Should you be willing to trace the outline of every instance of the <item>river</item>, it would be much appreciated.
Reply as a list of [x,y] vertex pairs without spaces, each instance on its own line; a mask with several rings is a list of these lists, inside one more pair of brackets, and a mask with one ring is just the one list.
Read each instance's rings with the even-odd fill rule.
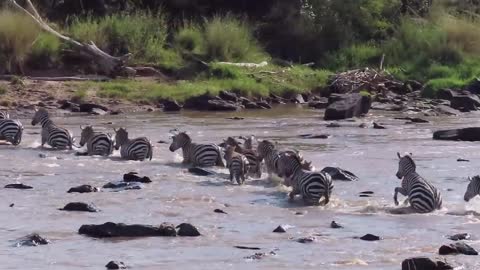
[[[112,131],[112,127],[127,126],[131,136],[147,136],[154,142],[161,140],[170,142],[168,131],[173,128],[188,131],[195,142],[220,142],[228,136],[254,134],[260,139],[274,139],[283,147],[297,148],[319,169],[328,166],[338,166],[353,172],[361,179],[357,182],[336,182],[330,204],[317,208],[288,203],[287,189],[278,182],[265,179],[248,180],[244,186],[231,185],[227,180],[227,170],[219,168],[215,177],[192,176],[181,165],[181,152],[171,153],[167,144],[155,143],[153,160],[145,162],[119,161],[117,151],[112,158],[75,156],[72,151],[48,151],[40,149],[40,128],[30,126],[30,119],[21,119],[26,127],[21,146],[0,146],[0,180],[2,185],[18,182],[33,186],[32,190],[0,189],[0,258],[3,269],[102,269],[109,260],[121,260],[133,269],[337,269],[342,270],[367,269],[398,270],[403,259],[416,256],[438,257],[438,247],[452,242],[444,236],[468,231],[474,237],[468,244],[480,250],[480,197],[466,204],[462,199],[468,182],[467,177],[479,174],[480,153],[478,143],[438,141],[431,140],[433,130],[454,127],[479,126],[478,114],[466,114],[461,117],[433,117],[428,124],[405,124],[405,120],[392,120],[397,114],[374,111],[367,117],[354,122],[343,121],[340,128],[326,128],[321,112],[293,106],[284,106],[272,110],[229,113],[184,112],[179,114],[156,113],[112,116],[53,118],[56,123],[66,126],[79,136],[79,125],[91,124]],[[411,152],[417,164],[417,171],[440,189],[443,195],[444,209],[431,214],[393,214],[393,189],[401,184],[395,176],[398,164],[397,152]],[[189,222],[198,227],[203,236],[195,238],[92,239],[76,233],[82,224],[100,224],[108,221],[128,223],[152,224]],[[89,194],[65,193],[70,187],[86,184],[100,187],[107,182],[119,180],[129,170],[151,177],[153,183],[145,185],[143,189],[119,192],[104,191]],[[51,240],[50,245],[34,247],[14,247],[15,240],[34,232]],[[102,211],[97,213],[64,212],[57,209],[75,200],[95,204]],[[479,269],[480,261],[476,256],[447,256],[448,261],[465,269]],[[302,139],[297,136],[306,133],[327,133],[333,135],[327,139]],[[383,241],[367,242],[354,238],[368,233],[381,236]],[[358,124],[374,122],[385,124],[388,129],[359,128]],[[293,226],[284,234],[271,233],[280,223]],[[297,243],[295,239],[316,234],[316,241],[308,244]],[[245,258],[257,252],[264,252],[268,255],[259,260]],[[260,251],[235,249],[236,245],[259,247]],[[374,191],[371,198],[358,197],[360,191]],[[344,229],[330,229],[331,220],[343,225]],[[225,119],[232,116],[246,117],[239,121]],[[213,213],[218,207],[229,214]],[[465,158],[471,162],[457,162],[457,158]],[[47,158],[39,158],[41,152]]]

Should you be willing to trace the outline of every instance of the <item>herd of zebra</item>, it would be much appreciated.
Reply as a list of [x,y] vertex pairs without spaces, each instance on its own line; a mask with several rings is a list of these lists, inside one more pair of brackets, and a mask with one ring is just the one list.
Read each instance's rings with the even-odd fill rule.
[[[230,181],[235,181],[240,185],[244,183],[246,178],[252,177],[260,178],[262,174],[262,168],[265,167],[269,177],[276,175],[283,179],[283,184],[293,188],[288,197],[293,201],[296,195],[300,195],[306,205],[319,205],[328,203],[334,186],[331,175],[323,171],[316,171],[310,162],[306,161],[297,150],[279,150],[274,142],[267,140],[257,141],[254,136],[240,137],[244,142],[242,143],[232,137],[227,138],[222,144],[195,144],[187,133],[176,130],[171,130],[172,140],[169,150],[173,152],[181,148],[183,153],[183,163],[193,166],[205,167],[214,166],[228,167],[230,174]],[[115,129],[115,139],[110,134],[95,131],[92,126],[81,127],[80,147],[87,146],[86,155],[110,156],[114,149],[120,150],[121,159],[142,161],[147,159],[151,160],[153,155],[153,147],[150,141],[145,137],[129,139],[127,130],[123,128]],[[394,203],[400,205],[397,198],[398,192],[407,198],[403,204],[409,204],[417,212],[424,214],[442,208],[442,197],[439,190],[416,172],[416,166],[411,154],[401,155],[397,153],[399,159],[397,177],[402,180],[401,186],[394,189]],[[47,110],[41,108],[36,110],[31,123],[34,127],[38,122],[42,125],[41,136],[41,147],[47,144],[56,149],[73,149],[74,143],[74,137],[70,131],[55,124],[50,118]],[[0,140],[4,140],[14,145],[20,144],[23,132],[23,127],[20,121],[10,119],[8,113],[0,111]],[[470,179],[463,200],[468,201],[480,193],[480,176],[475,176]]]

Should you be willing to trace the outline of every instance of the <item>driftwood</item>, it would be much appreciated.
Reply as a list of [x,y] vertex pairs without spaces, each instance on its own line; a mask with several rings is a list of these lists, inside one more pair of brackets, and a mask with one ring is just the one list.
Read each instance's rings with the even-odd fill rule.
[[391,88],[393,86],[398,87],[402,87],[403,83],[396,80],[391,75],[384,71],[376,71],[375,69],[366,68],[362,69],[357,69],[344,72],[336,74],[331,76],[329,80],[329,87],[333,93],[346,93],[359,92],[363,90],[371,92],[384,92],[387,88]]
[[225,62],[217,62],[217,64],[225,65],[229,65],[243,67],[251,67],[253,68],[264,67],[268,65],[268,62],[264,61],[263,62],[256,64],[258,63],[243,63]]
[[123,76],[134,76],[136,71],[132,68],[125,65],[130,55],[129,53],[120,57],[116,57],[112,56],[98,48],[92,40],[88,43],[83,43],[75,40],[58,32],[49,26],[41,17],[30,0],[25,0],[26,8],[23,7],[16,2],[16,0],[8,0],[15,8],[29,16],[39,25],[41,29],[52,34],[61,40],[73,46],[80,55],[86,56],[98,66],[100,72],[110,77]]

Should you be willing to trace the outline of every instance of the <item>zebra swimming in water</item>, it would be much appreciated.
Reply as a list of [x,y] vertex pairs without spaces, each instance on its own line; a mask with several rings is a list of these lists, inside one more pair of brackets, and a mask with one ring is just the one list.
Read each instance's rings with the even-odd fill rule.
[[200,144],[192,143],[192,140],[189,135],[185,132],[179,132],[174,134],[172,138],[172,142],[169,149],[172,153],[181,148],[183,156],[183,164],[190,164],[194,166],[208,167],[213,166],[218,166],[225,167],[224,163],[222,159],[221,151],[220,147],[214,144]]
[[42,142],[41,143],[42,149],[45,143],[49,144],[52,147],[58,149],[72,149],[73,141],[73,137],[70,131],[64,128],[58,126],[54,124],[52,120],[49,118],[49,114],[47,110],[43,108],[37,109],[31,123],[34,126],[39,123],[42,125],[41,138]]
[[0,120],[7,119],[9,119],[9,113],[6,111],[0,111]]
[[316,172],[304,170],[302,167],[302,158],[293,151],[287,151],[280,154],[277,163],[278,176],[285,178],[285,186],[292,186],[293,190],[289,193],[290,200],[294,200],[295,195],[300,194],[307,205],[320,205],[320,198],[324,197],[323,203],[324,205],[328,204],[334,186],[330,175],[323,172]]
[[13,145],[19,145],[21,142],[24,128],[20,121],[16,120],[8,119],[2,119],[4,120],[0,120],[0,139],[5,140]]
[[228,137],[224,142],[225,145],[229,145],[234,147],[234,151],[243,155],[247,158],[248,162],[248,165],[247,176],[259,178],[261,177],[261,161],[258,156],[257,151],[256,151],[252,149],[247,149],[245,144],[243,148],[238,141],[231,137]]
[[124,128],[119,128],[118,130],[114,128],[115,134],[116,132],[115,139],[115,148],[116,150],[120,149],[121,158],[128,160],[135,160],[142,161],[147,159],[151,160],[153,156],[153,147],[150,141],[145,137],[141,137],[133,139],[129,139],[127,130]]
[[230,181],[233,182],[234,178],[240,186],[245,182],[245,175],[247,175],[249,162],[247,158],[243,155],[234,151],[236,147],[231,145],[227,145],[225,151],[225,155],[224,155],[230,174]]
[[420,213],[426,213],[431,212],[442,207],[442,198],[440,192],[430,183],[419,175],[416,171],[416,167],[415,163],[411,157],[411,154],[407,154],[402,157],[399,152],[397,154],[399,161],[398,171],[396,174],[397,178],[402,179],[401,187],[395,187],[394,198],[395,205],[398,205],[397,195],[398,193],[408,197],[408,201],[413,209]]
[[80,146],[87,145],[87,150],[86,155],[93,155],[108,156],[112,154],[114,146],[114,143],[110,134],[106,134],[101,132],[95,132],[92,126],[89,125],[84,127],[80,126],[81,131],[81,135]]
[[467,202],[471,200],[473,198],[478,195],[480,195],[480,176],[478,175],[473,177],[469,177],[470,182],[469,183],[466,190],[464,197],[464,200]]
[[276,148],[275,150],[275,144],[272,142],[267,140],[263,140],[258,143],[257,150],[260,163],[263,159],[264,160],[269,177],[272,177],[273,173],[277,174],[276,169],[276,165],[275,165],[279,157],[279,152]]

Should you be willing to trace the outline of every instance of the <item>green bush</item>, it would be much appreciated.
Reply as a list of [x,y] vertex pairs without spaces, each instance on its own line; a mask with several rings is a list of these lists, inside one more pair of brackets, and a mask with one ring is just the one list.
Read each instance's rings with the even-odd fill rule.
[[210,19],[206,19],[204,27],[205,47],[206,58],[210,60],[239,62],[244,61],[259,61],[263,60],[265,56],[260,46],[253,36],[252,30],[250,28],[247,24],[229,15],[224,16],[215,16]]
[[326,55],[327,62],[329,65],[328,67],[334,70],[342,70],[356,68],[369,67],[373,67],[378,68],[379,64],[380,64],[382,52],[376,45],[366,44],[358,44],[360,45],[355,45],[341,49],[334,53]]
[[52,67],[54,63],[56,63],[59,58],[60,54],[61,44],[60,40],[56,37],[50,34],[45,33],[41,33],[37,39],[34,43],[28,56],[28,61],[29,65],[35,68],[47,68]]
[[0,10],[0,63],[5,63],[4,65],[7,72],[20,72],[33,43],[36,39],[39,33],[39,29],[33,20],[28,16],[11,11],[7,9]]
[[201,26],[191,23],[186,23],[175,33],[174,37],[173,44],[176,49],[182,52],[185,51],[193,53],[200,54],[204,53],[204,48],[205,46],[204,41],[203,30]]
[[466,82],[463,80],[456,78],[441,78],[437,79],[434,79],[430,80],[426,83],[424,88],[422,92],[422,96],[430,98],[435,98],[437,95],[438,90],[448,88],[460,88],[464,86],[465,86]]

